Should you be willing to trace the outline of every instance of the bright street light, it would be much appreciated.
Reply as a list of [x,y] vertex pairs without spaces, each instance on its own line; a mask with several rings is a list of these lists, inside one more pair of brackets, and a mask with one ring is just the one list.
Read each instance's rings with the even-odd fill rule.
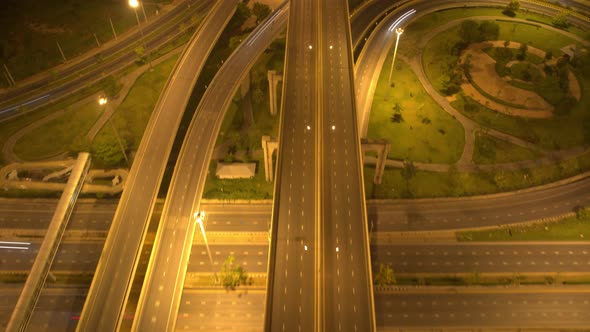
[[[212,257],[208,243],[204,226],[205,212],[203,210],[199,212],[198,211],[193,214],[193,218],[195,218],[195,222],[197,222],[198,223],[204,240],[209,258],[212,269],[213,269],[213,262]],[[217,273],[213,270],[214,275],[216,282],[218,282]]]
[[391,79],[395,61],[396,57],[397,50],[399,41],[401,34],[405,31],[401,28],[397,28],[395,31],[397,35],[396,40],[393,57],[390,71],[389,75],[388,84],[391,85]]
[[[115,127],[111,119],[111,118],[110,114],[108,117],[108,121],[110,124],[118,142],[120,148],[125,160],[128,167],[131,167],[121,140]],[[106,96],[100,96],[98,100],[99,105],[104,107],[104,108],[106,112],[106,105],[108,102],[108,100]]]

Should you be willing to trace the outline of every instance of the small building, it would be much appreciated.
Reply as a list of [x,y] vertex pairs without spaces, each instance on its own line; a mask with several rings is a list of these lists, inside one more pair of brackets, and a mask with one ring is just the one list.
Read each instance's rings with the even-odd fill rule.
[[251,178],[255,177],[256,163],[228,163],[218,162],[216,170],[216,176],[221,179],[232,179]]

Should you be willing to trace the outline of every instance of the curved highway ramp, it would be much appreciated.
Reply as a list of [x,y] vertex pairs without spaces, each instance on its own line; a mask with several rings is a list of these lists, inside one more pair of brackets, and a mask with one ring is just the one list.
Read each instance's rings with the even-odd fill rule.
[[216,3],[186,47],[181,57],[178,61],[154,109],[141,142],[133,164],[100,259],[76,331],[116,331],[122,322],[123,314],[137,266],[143,241],[147,232],[149,221],[169,155],[183,114],[195,83],[209,54],[233,13],[232,6],[236,5],[236,0],[224,0]]

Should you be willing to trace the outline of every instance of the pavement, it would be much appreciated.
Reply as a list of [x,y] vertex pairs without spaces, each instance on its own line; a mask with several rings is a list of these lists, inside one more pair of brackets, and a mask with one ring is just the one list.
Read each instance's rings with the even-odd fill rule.
[[[376,294],[377,331],[421,331],[434,329],[449,331],[490,331],[495,328],[504,331],[516,331],[516,328],[526,329],[539,328],[543,331],[556,331],[560,328],[570,328],[583,330],[590,326],[590,303],[587,290],[576,288],[561,291],[559,287],[551,287],[554,291],[548,293],[544,291],[548,287],[514,288],[506,288],[508,292],[487,288],[474,287],[454,288],[455,293],[430,287],[431,291],[427,293],[416,291]],[[253,290],[241,290],[234,292],[188,289],[183,292],[177,323],[177,330],[206,330],[263,331],[264,292]],[[43,290],[31,323],[31,328],[37,330],[69,331],[74,329],[79,316],[85,293],[83,288],[69,287]],[[6,304],[14,302],[20,291],[19,286],[4,286],[0,289],[4,296],[0,300],[0,327],[6,326],[6,320],[9,315]],[[133,313],[127,313],[124,319],[129,322],[133,317]]]

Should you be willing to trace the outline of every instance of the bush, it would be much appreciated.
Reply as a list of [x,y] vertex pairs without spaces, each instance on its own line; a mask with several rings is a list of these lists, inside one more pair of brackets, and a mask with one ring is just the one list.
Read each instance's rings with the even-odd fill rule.
[[576,211],[577,219],[581,221],[590,221],[590,208],[585,207],[581,207]]

